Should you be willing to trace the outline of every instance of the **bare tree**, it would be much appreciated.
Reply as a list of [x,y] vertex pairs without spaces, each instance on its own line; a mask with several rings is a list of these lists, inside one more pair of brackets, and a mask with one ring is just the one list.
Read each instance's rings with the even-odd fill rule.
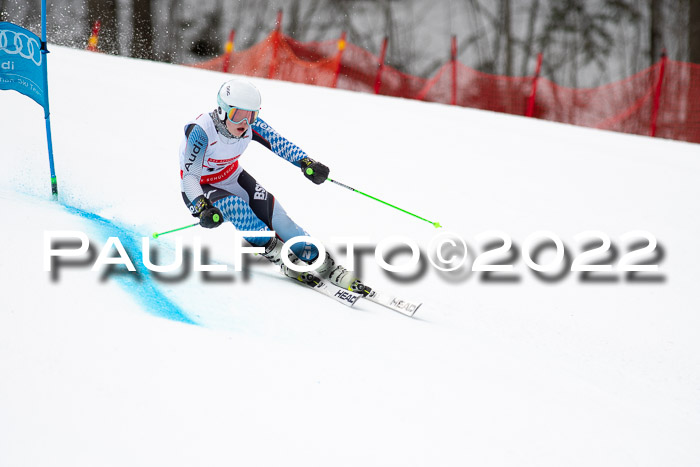
[[689,3],[689,17],[688,40],[688,47],[689,61],[693,63],[700,64],[700,3],[696,0],[691,0]]
[[306,24],[303,20],[301,12],[301,0],[291,0],[285,14],[287,24],[286,33],[290,36],[296,38],[302,37],[300,35],[304,33],[306,28]]
[[130,46],[130,55],[133,57],[147,59],[154,59],[153,42],[152,0],[133,0],[132,38]]
[[28,0],[30,1],[22,2],[15,2],[16,7],[17,6],[23,5],[24,18],[20,19],[20,24],[32,31],[38,34],[41,29],[41,0]]
[[178,52],[181,47],[181,42],[182,28],[188,26],[180,18],[181,12],[183,8],[182,4],[182,0],[169,0],[164,11],[167,15],[165,30],[166,44],[162,49],[158,49],[157,55],[158,59],[168,62],[173,62],[180,61],[180,56]]
[[499,42],[498,38],[492,40],[493,32],[499,30],[499,24],[498,15],[493,13],[478,0],[466,0],[461,3],[466,18],[466,24],[461,28],[468,34],[458,43],[458,52],[460,56],[473,56],[475,53],[475,68],[481,71],[489,73],[495,73],[497,68]]
[[219,33],[222,29],[223,10],[224,10],[223,0],[216,0],[214,8],[203,14],[204,21],[200,24],[200,28],[190,47],[190,52],[201,57],[210,57],[218,55],[222,52],[222,47],[223,39]]
[[286,34],[298,40],[322,40],[328,38],[327,33],[333,26],[336,21],[323,21],[323,17],[328,17],[327,13],[330,9],[326,1],[320,0],[295,0],[286,3],[290,6],[284,12],[284,16],[286,25],[285,30]]
[[531,74],[533,69],[529,68],[530,59],[534,56],[536,51],[533,50],[536,30],[536,21],[540,14],[540,0],[533,0],[527,10],[528,17],[526,34],[522,43],[522,57],[519,75],[523,76]]
[[663,0],[649,0],[650,4],[649,13],[650,13],[649,30],[649,63],[652,64],[659,60],[664,47],[663,42],[662,24],[663,26],[662,6]]
[[368,2],[360,0],[339,0],[331,3],[331,13],[333,18],[337,18],[338,23],[342,30],[347,32],[348,40],[353,43],[368,50],[378,52],[378,46],[387,32],[382,30],[372,32],[361,25],[366,24],[372,14],[368,9]]
[[602,5],[596,7],[582,0],[563,0],[552,4],[547,14],[543,30],[537,39],[538,47],[548,57],[543,66],[550,76],[562,78],[570,86],[577,86],[580,70],[585,66],[592,64],[603,70],[606,66],[608,60],[615,47],[614,29],[639,20],[640,14],[632,0],[603,0]]
[[268,35],[275,25],[275,20],[277,12],[276,6],[273,2],[254,0],[239,0],[235,9],[226,9],[230,14],[225,20],[225,24],[226,32],[231,29],[236,30],[236,42],[235,46],[237,50],[245,49],[259,42]]
[[513,47],[514,43],[511,20],[511,0],[501,0],[500,10],[501,8],[500,34],[504,42],[503,48],[504,54],[504,74],[511,77],[513,73],[513,59],[514,51]]

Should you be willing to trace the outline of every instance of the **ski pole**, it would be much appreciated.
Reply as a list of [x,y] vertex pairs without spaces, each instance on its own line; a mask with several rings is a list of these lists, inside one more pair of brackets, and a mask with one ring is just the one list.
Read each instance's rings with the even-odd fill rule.
[[[188,225],[178,228],[160,233],[153,233],[153,235],[152,235],[154,239],[158,238],[160,236],[170,233],[182,230],[193,227],[199,225],[199,223],[193,223],[195,224]],[[214,222],[218,222],[219,218],[218,214],[214,214],[213,218],[212,218]]]
[[391,207],[398,210],[417,218],[427,222],[431,224],[436,228],[440,228],[442,227],[439,222],[433,222],[420,216],[401,208],[382,200],[361,191],[337,181],[330,178],[326,179],[335,184],[343,187],[352,191],[360,194]]
[[[429,220],[408,211],[391,204],[368,194],[349,186],[337,181],[327,177],[327,180],[335,184],[365,196],[369,198],[384,204],[398,210],[417,218],[427,222],[431,224],[436,228],[440,228],[442,227],[439,222],[433,222]],[[312,175],[313,173],[313,169],[307,167],[306,172],[307,174]]]

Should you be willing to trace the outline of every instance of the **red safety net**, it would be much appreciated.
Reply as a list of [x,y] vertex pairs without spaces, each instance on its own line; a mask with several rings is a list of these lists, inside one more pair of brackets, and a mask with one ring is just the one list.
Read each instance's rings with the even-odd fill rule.
[[666,66],[663,83],[660,93],[660,98],[656,136],[672,139],[700,143],[700,65],[668,60]]
[[666,59],[624,80],[594,88],[579,89],[563,87],[545,78],[498,76],[479,72],[457,61],[449,61],[429,79],[408,75],[382,63],[380,58],[362,48],[341,40],[301,43],[275,30],[266,39],[246,50],[225,55],[191,66],[219,71],[372,93],[456,105],[523,116],[527,115],[546,120],[614,131],[700,143],[700,66]]
[[654,91],[658,73],[658,65],[618,82],[594,88],[584,89],[577,89],[560,86],[547,79],[539,79],[533,116],[542,119],[588,127],[604,129],[636,134],[649,134],[654,100]]

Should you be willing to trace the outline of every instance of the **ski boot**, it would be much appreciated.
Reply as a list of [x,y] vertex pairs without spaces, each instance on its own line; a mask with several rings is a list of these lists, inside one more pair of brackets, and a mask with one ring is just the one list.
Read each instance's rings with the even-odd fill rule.
[[282,266],[283,262],[281,256],[281,249],[283,245],[282,241],[275,237],[272,237],[264,247],[266,252],[259,254],[268,260],[275,265]]
[[[316,269],[310,272],[304,272],[300,273],[282,265],[282,272],[289,277],[294,278],[303,282],[314,283],[314,278],[319,278],[327,281],[343,289],[366,295],[372,290],[363,284],[353,273],[334,261],[330,254],[326,253],[326,257]],[[304,261],[297,258],[291,259],[293,263],[303,265]]]
[[[341,288],[366,295],[372,290],[363,284],[353,273],[334,261],[332,257],[327,252],[325,258],[315,270],[307,272],[298,272],[286,266],[282,261],[281,252],[283,242],[277,238],[272,238],[265,246],[265,252],[260,254],[274,264],[280,266],[282,273],[288,277],[312,285],[318,283],[318,279],[323,279]],[[307,263],[299,258],[290,251],[288,259],[294,264],[303,265]]]
[[[297,272],[287,267],[282,260],[281,250],[284,243],[279,239],[275,237],[270,240],[265,246],[265,252],[260,254],[261,256],[265,258],[273,264],[280,267],[283,274],[288,277],[313,286],[319,282],[313,271],[309,272]],[[288,254],[289,261],[295,264],[303,265],[305,263],[301,260],[290,250]]]

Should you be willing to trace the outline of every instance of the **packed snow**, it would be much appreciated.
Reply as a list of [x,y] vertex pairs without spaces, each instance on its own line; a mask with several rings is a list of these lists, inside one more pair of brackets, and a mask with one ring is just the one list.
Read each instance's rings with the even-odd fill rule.
[[[53,46],[49,58],[49,88],[59,203],[51,199],[42,108],[16,92],[0,92],[0,205],[5,214],[0,245],[0,466],[190,466],[194,465],[413,466],[692,466],[700,457],[700,298],[697,291],[700,227],[695,205],[700,196],[700,145],[581,128],[470,109],[252,78],[264,97],[261,117],[332,170],[330,177],[444,226],[437,230],[429,223],[332,184],[312,185],[295,167],[253,142],[241,163],[307,231],[347,264],[341,237],[364,238],[356,266],[369,286],[424,303],[413,319],[365,301],[348,308],[287,279],[262,259],[252,256],[243,272],[235,271],[235,235],[231,224],[212,230],[190,228],[154,239],[150,235],[194,223],[180,196],[177,151],[186,121],[214,108],[217,89],[230,75],[178,66],[103,55]],[[419,244],[424,269],[390,276],[374,259],[374,247],[398,235]],[[190,258],[201,241],[204,264],[227,268],[226,272],[199,273],[190,265],[159,275],[143,267],[142,237],[148,238],[160,264],[172,263],[180,241]],[[456,272],[442,273],[428,261],[430,242],[447,232],[466,241],[469,259]],[[61,258],[46,272],[47,236],[56,231],[82,232],[89,239],[90,251],[76,258]],[[609,237],[611,249],[583,262],[611,265],[612,272],[570,272],[570,263],[603,243]],[[648,244],[634,264],[659,265],[658,270],[630,274],[620,270],[619,261]],[[110,237],[118,239],[136,268],[102,264],[119,254]],[[550,236],[560,239],[566,255],[552,272],[536,273],[537,264],[558,264]],[[511,272],[472,272],[476,256],[484,263],[514,265]],[[481,254],[504,244],[503,236],[514,245],[485,258]],[[389,262],[405,264],[411,255],[401,250]]]

